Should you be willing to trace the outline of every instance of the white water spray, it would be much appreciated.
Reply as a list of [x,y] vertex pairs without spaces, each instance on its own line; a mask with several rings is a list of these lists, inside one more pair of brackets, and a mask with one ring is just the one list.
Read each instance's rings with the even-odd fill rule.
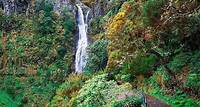
[[89,12],[87,13],[86,18],[86,24],[84,20],[84,15],[82,9],[79,5],[77,5],[78,9],[78,21],[79,37],[78,44],[76,54],[75,65],[75,69],[77,73],[82,73],[86,65],[87,61],[86,62],[87,56],[87,54],[86,49],[88,45],[87,34],[87,19]]

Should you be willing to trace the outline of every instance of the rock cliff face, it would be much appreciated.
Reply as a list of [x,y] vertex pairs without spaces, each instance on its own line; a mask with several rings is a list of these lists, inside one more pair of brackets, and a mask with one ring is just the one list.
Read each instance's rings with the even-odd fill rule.
[[[87,11],[90,10],[90,14],[89,16],[90,20],[91,18],[100,16],[104,15],[108,5],[109,1],[110,0],[93,0],[93,2],[89,1],[91,2],[87,3],[86,0],[80,0],[82,1],[76,0],[55,0],[53,4],[54,6],[54,10],[60,12],[66,7],[72,12],[75,14],[77,9],[75,5],[76,4],[82,4],[80,5],[84,8],[83,11]],[[28,13],[29,11],[29,9],[34,3],[37,4],[37,2],[41,2],[43,0],[0,0],[0,7],[4,12],[7,15],[9,15],[15,12],[20,13]]]
[[68,8],[70,11],[74,12],[74,8],[75,8],[73,4],[68,0],[57,0],[53,3],[54,6],[54,10],[58,12],[61,12],[64,8]]
[[10,14],[15,12],[20,13],[26,13],[31,4],[31,0],[0,0],[0,7],[4,12],[6,15],[10,15]]
[[[63,9],[66,8],[71,12],[77,17],[77,8],[76,4],[80,5],[83,11],[84,15],[85,15],[90,11],[88,16],[88,20],[87,20],[88,25],[90,25],[89,23],[92,18],[93,20],[93,18],[105,15],[107,9],[109,4],[110,0],[47,0],[45,1],[52,2],[53,2],[53,6],[55,11],[58,13],[62,13]],[[27,15],[33,12],[33,9],[36,10],[43,0],[0,0],[0,9],[2,9],[6,15],[10,15],[13,13],[24,13]],[[90,29],[92,28],[88,27],[88,32],[92,31]]]
[[[18,13],[26,13],[30,10],[28,10],[32,5],[34,8],[37,7],[37,3],[38,4],[43,0],[0,0],[0,7],[4,12],[7,15],[9,15],[15,12]],[[74,10],[74,6],[70,3],[70,0],[56,0],[56,2],[55,0],[53,4],[54,6],[54,10],[57,11],[61,12],[62,9],[66,7],[70,10],[72,11]]]
[[107,0],[95,0],[94,4],[91,6],[91,10],[92,10],[93,17],[103,16],[104,15],[108,5],[109,1]]
[[[66,7],[72,12],[75,14],[77,9],[75,5],[76,4],[80,4],[83,8],[84,13],[89,10],[90,10],[89,19],[100,16],[104,15],[108,5],[109,0],[93,0],[93,2],[90,1],[89,3],[85,2],[87,0],[80,0],[82,1],[76,0],[55,0],[53,1],[54,9],[55,11],[60,12]],[[9,15],[15,12],[20,13],[27,13],[29,12],[29,8],[35,4],[37,4],[37,2],[41,2],[43,0],[0,0],[0,7],[4,12],[7,15]]]

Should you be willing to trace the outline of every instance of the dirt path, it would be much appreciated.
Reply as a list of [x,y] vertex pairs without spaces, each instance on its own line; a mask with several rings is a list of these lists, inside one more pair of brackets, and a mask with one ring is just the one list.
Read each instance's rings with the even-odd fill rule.
[[171,107],[171,106],[156,98],[145,94],[146,103],[146,107]]

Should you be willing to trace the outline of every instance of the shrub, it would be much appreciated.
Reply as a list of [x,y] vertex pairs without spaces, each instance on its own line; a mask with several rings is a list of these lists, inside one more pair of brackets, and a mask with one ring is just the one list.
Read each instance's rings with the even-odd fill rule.
[[161,13],[161,9],[165,4],[167,0],[147,0],[144,5],[143,11],[143,15],[144,19],[143,17],[144,22],[146,25],[150,25],[155,24],[156,20],[157,22],[161,14],[159,13]]
[[[64,13],[62,17],[62,21],[64,22],[63,26],[65,30],[65,36],[74,36],[72,34],[75,30],[75,18],[72,13],[69,13],[71,12],[67,9],[64,9],[63,12]],[[69,41],[67,42],[70,42],[70,40],[68,37]]]
[[107,80],[107,75],[105,74],[101,75],[99,75],[87,81],[86,82],[84,86],[81,89],[78,94],[75,98],[72,98],[71,103],[72,101],[71,106],[74,107],[107,107],[113,103],[126,99],[126,98],[131,96],[135,96],[135,98],[140,98],[137,96],[133,93],[131,85],[128,83],[122,84],[124,85],[117,85],[117,83],[113,80]]
[[185,31],[187,31],[187,35],[188,33],[187,37],[185,37],[183,41],[187,49],[188,48],[190,50],[199,50],[200,48],[200,38],[199,40],[200,32],[199,28],[200,26],[200,12],[198,12],[198,14],[193,17],[189,18],[188,21],[189,19],[188,23],[189,22],[187,26],[189,27],[186,27]]
[[72,97],[76,96],[78,92],[84,84],[84,83],[87,78],[87,77],[81,74],[70,74],[64,83],[61,85],[59,87],[56,91],[56,94],[51,101],[49,105],[51,107],[65,107],[69,105],[69,102]]
[[137,99],[136,97],[129,97],[125,99],[114,103],[111,105],[108,106],[111,107],[125,107],[123,106],[130,107],[140,107],[142,102],[141,103],[141,99]]
[[148,84],[150,84],[155,87],[155,86],[159,87],[163,87],[161,88],[165,87],[165,86],[168,82],[170,79],[170,77],[165,70],[163,66],[159,66],[161,67],[158,67],[156,71],[154,72],[153,76],[151,76],[148,82],[150,83]]
[[126,1],[124,0],[111,0],[109,3],[109,9],[107,10],[110,10],[107,15],[110,17],[116,15],[119,11],[121,7],[121,5],[124,4],[122,3]]
[[171,70],[177,73],[181,71],[182,68],[188,64],[189,60],[190,56],[189,58],[190,53],[181,53],[177,55],[173,58],[173,59],[168,65]]
[[47,1],[43,2],[41,3],[43,3],[43,7],[40,11],[39,18],[38,22],[39,22],[37,25],[37,29],[36,27],[38,34],[47,35],[55,32],[56,28],[56,23],[55,21],[57,20],[55,16],[54,18],[53,11],[53,4],[51,2]]
[[[194,92],[199,92],[200,90],[199,86],[200,88],[200,74],[196,73],[192,73],[190,74],[189,74],[187,82],[187,87],[188,85],[191,89],[192,87],[192,90],[196,91]],[[199,97],[198,93],[197,94]]]
[[108,58],[108,54],[107,49],[108,41],[104,40],[99,40],[101,41],[97,41],[93,43],[93,44],[88,47],[88,57],[86,67],[86,71],[93,72],[94,72],[104,69],[106,67]]
[[186,86],[190,87],[195,93],[197,93],[198,96],[200,96],[198,92],[200,91],[200,59],[199,61],[200,57],[200,51],[196,51],[194,52],[193,52],[191,57],[189,65],[190,69],[190,71],[187,81]]
[[142,55],[139,55],[135,58],[130,60],[130,62],[124,64],[122,68],[122,71],[125,72],[130,72],[134,75],[143,74],[143,75],[147,74],[153,70],[154,65],[157,60],[157,58],[153,55],[146,56]]
[[7,16],[1,13],[1,10],[0,12],[0,30],[2,30],[8,33],[8,32],[15,31],[19,30],[22,26],[21,26],[23,22],[23,20],[21,19],[26,18],[22,16],[24,15],[18,15],[14,14]]
[[90,22],[89,27],[90,27],[89,31],[90,30],[89,32],[93,34],[97,34],[103,31],[103,26],[102,25],[104,24],[103,19],[103,17],[96,17],[98,18],[93,18]]

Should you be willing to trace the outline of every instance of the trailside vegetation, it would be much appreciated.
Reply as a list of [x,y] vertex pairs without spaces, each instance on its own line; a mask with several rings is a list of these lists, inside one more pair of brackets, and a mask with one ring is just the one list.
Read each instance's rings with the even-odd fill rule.
[[[32,0],[32,6],[28,15],[24,13],[14,13],[10,15],[5,15],[3,10],[0,8],[0,106],[3,107],[62,107],[139,107],[144,106],[145,95],[151,96],[173,107],[200,107],[200,17],[200,0],[81,0],[81,2],[90,8],[95,10],[90,14],[95,14],[96,9],[102,9],[102,14],[99,16],[93,15],[89,21],[88,26],[88,36],[91,43],[87,48],[88,55],[85,70],[82,74],[75,74],[74,65],[76,46],[77,26],[76,15],[67,8],[63,8],[60,13],[54,11],[54,3],[50,0]],[[68,0],[73,6],[76,2],[73,0]]]

